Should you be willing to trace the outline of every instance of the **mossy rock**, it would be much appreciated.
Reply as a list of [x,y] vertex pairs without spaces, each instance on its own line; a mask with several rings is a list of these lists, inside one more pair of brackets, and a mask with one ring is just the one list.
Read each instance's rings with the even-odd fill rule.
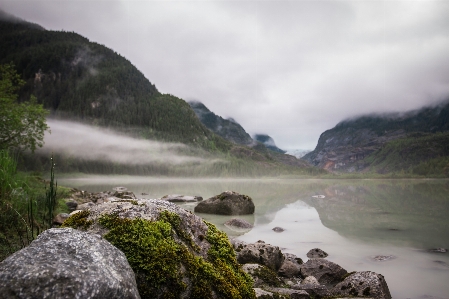
[[110,202],[95,206],[86,213],[68,218],[62,226],[82,229],[102,235],[105,239],[124,252],[136,275],[139,292],[142,298],[255,298],[251,277],[242,270],[236,259],[235,254],[226,234],[220,231],[213,225],[174,204],[159,200],[137,200],[137,202]]

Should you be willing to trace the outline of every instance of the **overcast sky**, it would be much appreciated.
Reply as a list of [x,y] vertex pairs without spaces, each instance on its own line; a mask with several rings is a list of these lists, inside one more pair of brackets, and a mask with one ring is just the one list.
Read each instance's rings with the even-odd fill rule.
[[321,133],[346,118],[366,113],[411,110],[449,98],[449,1],[362,1],[180,1],[46,0],[0,0],[0,9],[51,30],[74,31],[94,41],[107,46],[129,59],[161,92],[173,94],[186,100],[199,100],[219,116],[235,118],[250,134],[259,133],[270,134],[281,149],[313,149]]

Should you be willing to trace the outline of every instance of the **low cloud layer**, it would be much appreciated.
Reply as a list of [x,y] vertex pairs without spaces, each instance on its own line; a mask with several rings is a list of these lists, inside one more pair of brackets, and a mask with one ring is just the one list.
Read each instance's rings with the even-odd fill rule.
[[133,138],[121,135],[115,132],[79,123],[48,119],[46,123],[50,126],[51,134],[46,131],[44,147],[38,151],[41,151],[69,155],[69,156],[93,161],[100,160],[132,165],[142,165],[154,163],[174,164],[191,163],[191,162],[202,163],[208,162],[208,160],[195,157],[186,156],[179,153],[181,150],[186,149],[186,145],[171,143],[165,143],[148,140]]
[[313,148],[322,132],[346,118],[361,114],[411,110],[449,98],[449,6],[449,1],[392,1],[388,0],[370,1],[142,1],[122,0],[94,1],[63,0],[0,0],[0,8],[21,18],[40,24],[48,29],[74,31],[111,48],[127,58],[162,92],[173,94],[186,100],[199,100],[215,113],[226,118],[231,116],[251,134],[263,132],[273,137],[277,145],[282,149]]

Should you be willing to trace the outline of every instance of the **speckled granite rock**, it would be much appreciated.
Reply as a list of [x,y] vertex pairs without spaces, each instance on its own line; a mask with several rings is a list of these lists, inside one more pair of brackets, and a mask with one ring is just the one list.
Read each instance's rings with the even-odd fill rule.
[[310,258],[325,258],[329,255],[327,253],[322,250],[318,248],[313,248],[315,249],[311,249],[307,254],[307,257]]
[[331,284],[340,282],[344,276],[348,272],[337,264],[322,258],[317,259],[309,259],[306,263],[301,266],[301,275],[304,277],[313,276],[317,279],[320,284]]
[[233,239],[232,243],[236,252],[237,257],[237,261],[241,264],[250,263],[256,263],[267,266],[267,267],[276,272],[278,271],[284,261],[284,256],[278,246],[267,244],[263,241],[259,241],[255,243],[247,243],[239,240]]
[[0,290],[1,298],[85,298],[140,298],[137,288],[134,274],[124,254],[108,242],[97,235],[68,228],[61,229],[53,228],[44,232],[27,247],[15,253],[0,263]]
[[278,271],[279,275],[285,277],[289,278],[294,277],[298,277],[300,276],[300,272],[301,266],[303,263],[302,259],[297,257],[296,255],[288,253],[284,253],[285,260],[284,261],[282,265]]
[[370,271],[363,271],[361,272],[356,272],[352,274],[347,277],[341,282],[336,285],[331,291],[333,296],[364,296],[373,298],[378,299],[390,299],[392,298],[387,284],[384,277],[380,274]]

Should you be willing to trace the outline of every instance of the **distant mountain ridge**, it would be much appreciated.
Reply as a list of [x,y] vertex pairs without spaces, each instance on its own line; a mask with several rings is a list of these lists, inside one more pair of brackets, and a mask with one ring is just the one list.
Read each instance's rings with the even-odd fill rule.
[[21,91],[20,98],[27,98],[33,93],[41,104],[51,111],[52,116],[67,119],[80,120],[86,123],[110,127],[121,130],[133,131],[137,136],[173,142],[179,142],[208,149],[217,149],[226,153],[233,145],[206,129],[185,101],[172,95],[160,93],[154,85],[133,65],[125,58],[105,46],[92,42],[80,35],[72,32],[50,31],[36,25],[4,13],[0,13],[0,39],[2,43],[0,50],[0,64],[13,63],[26,82],[25,86]]
[[248,133],[244,129],[241,125],[231,118],[225,119],[217,115],[211,111],[202,103],[198,101],[190,101],[188,103],[195,113],[201,122],[209,129],[220,136],[234,143],[242,145],[250,145],[254,144],[254,141]]
[[[419,159],[416,155],[417,148],[411,152],[404,151],[402,159],[409,161],[409,165],[404,164],[400,166],[402,170],[407,170],[428,159],[436,158],[433,152],[438,152],[437,157],[445,157],[445,151],[444,138],[432,138],[436,133],[443,134],[449,131],[449,101],[446,101],[437,106],[424,108],[404,113],[393,113],[382,115],[368,115],[340,122],[333,128],[322,133],[315,150],[304,156],[303,159],[320,168],[335,171],[352,172],[372,170],[383,161],[374,158],[387,146],[397,141],[405,144],[407,140],[417,143],[421,140],[426,143],[419,146],[420,151],[427,151],[429,154],[420,154]],[[383,168],[382,172],[391,172],[399,169]],[[415,155],[417,159],[410,159],[409,155]],[[430,137],[433,141],[426,147]],[[392,151],[390,155],[397,154]]]
[[[60,162],[60,169],[77,172],[116,173],[179,175],[251,175],[291,173],[318,173],[307,164],[292,157],[275,158],[263,145],[247,146],[251,138],[232,118],[221,122],[230,128],[228,137],[237,131],[235,140],[244,144],[233,143],[210,130],[202,123],[188,103],[173,95],[160,93],[156,87],[128,60],[105,46],[90,41],[77,33],[46,30],[41,26],[21,20],[5,13],[0,13],[0,64],[13,63],[18,72],[27,83],[19,94],[19,100],[28,99],[30,94],[34,94],[39,102],[51,112],[51,117],[77,121],[97,126],[107,127],[124,134],[140,138],[187,144],[183,154],[194,156],[198,154],[218,158],[211,164],[192,165],[175,167],[164,165],[117,165],[100,161],[89,163],[61,156],[57,158],[67,164],[63,167]],[[35,156],[28,156],[25,164],[32,170],[39,169],[49,161],[39,161]],[[239,136],[240,130],[245,133]]]
[[281,153],[284,154],[287,152],[277,147],[275,143],[273,138],[268,135],[264,134],[255,134],[254,136],[254,140],[255,140],[262,143],[263,144],[269,149],[275,152]]

